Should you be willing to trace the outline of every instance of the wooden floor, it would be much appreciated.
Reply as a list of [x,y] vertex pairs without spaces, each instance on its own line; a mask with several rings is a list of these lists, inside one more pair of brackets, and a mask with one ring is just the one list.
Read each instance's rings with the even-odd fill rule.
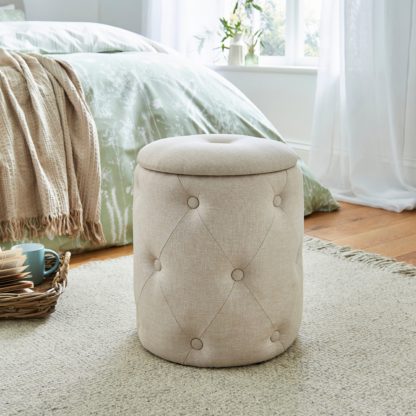
[[79,266],[90,261],[111,259],[132,254],[133,252],[133,245],[126,245],[128,246],[117,247],[99,250],[85,253],[81,254],[76,254],[72,256],[70,264],[72,268]]
[[[416,265],[416,211],[409,211],[398,214],[380,209],[376,209],[352,204],[342,203],[340,211],[329,213],[316,213],[305,218],[305,234],[313,236],[339,244],[396,258],[396,259]],[[73,256],[71,263],[72,267],[94,260],[102,260],[132,254],[132,245],[107,249]]]
[[383,210],[345,203],[341,203],[341,210],[331,213],[314,213],[305,219],[305,234],[317,237],[321,239],[331,241],[339,245],[343,245],[383,255],[416,265],[416,211],[407,211],[400,213],[395,213]]

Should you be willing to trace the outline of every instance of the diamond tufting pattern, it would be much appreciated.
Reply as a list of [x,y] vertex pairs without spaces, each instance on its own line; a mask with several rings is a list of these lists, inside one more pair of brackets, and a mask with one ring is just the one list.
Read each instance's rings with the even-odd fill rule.
[[296,166],[278,172],[233,176],[178,175],[145,169],[139,165],[135,172],[134,207],[134,233],[135,291],[139,337],[144,347],[155,354],[168,360],[194,366],[234,366],[254,363],[272,358],[287,349],[295,339],[300,325],[302,310],[302,262],[303,214],[302,175]]

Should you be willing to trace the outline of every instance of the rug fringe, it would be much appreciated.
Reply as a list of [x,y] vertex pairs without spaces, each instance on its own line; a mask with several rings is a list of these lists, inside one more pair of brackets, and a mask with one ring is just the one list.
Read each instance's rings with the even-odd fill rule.
[[384,271],[398,274],[409,277],[416,277],[416,266],[406,263],[398,261],[392,258],[382,256],[378,254],[366,252],[361,250],[353,249],[347,246],[340,246],[333,243],[305,235],[304,238],[304,247],[309,250],[313,251],[322,252],[354,262],[359,262],[374,266]]

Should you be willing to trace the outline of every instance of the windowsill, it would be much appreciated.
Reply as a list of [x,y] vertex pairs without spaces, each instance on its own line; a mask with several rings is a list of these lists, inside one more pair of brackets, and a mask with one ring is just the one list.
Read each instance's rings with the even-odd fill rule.
[[262,65],[248,66],[226,65],[209,65],[210,68],[216,71],[245,72],[268,73],[277,73],[300,74],[306,74],[317,75],[318,67],[300,66],[283,66],[285,65],[277,66],[268,66]]

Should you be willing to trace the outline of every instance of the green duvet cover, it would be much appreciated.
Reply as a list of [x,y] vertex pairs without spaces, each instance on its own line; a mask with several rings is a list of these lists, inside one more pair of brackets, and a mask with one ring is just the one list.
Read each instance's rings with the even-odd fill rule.
[[[282,140],[276,130],[260,111],[234,86],[208,68],[191,63],[178,55],[156,51],[140,50],[106,53],[88,52],[49,54],[55,58],[65,60],[73,67],[83,86],[87,101],[96,123],[100,144],[102,175],[102,221],[108,246],[132,243],[132,205],[133,175],[137,154],[142,146],[160,138],[205,133],[233,133]],[[316,181],[303,163],[299,162],[304,174],[305,216],[314,211],[328,211],[338,208],[329,191]],[[56,238],[44,243],[54,249],[90,249],[90,243],[67,238]],[[45,52],[60,52],[52,49]],[[2,41],[0,29],[0,47]]]

